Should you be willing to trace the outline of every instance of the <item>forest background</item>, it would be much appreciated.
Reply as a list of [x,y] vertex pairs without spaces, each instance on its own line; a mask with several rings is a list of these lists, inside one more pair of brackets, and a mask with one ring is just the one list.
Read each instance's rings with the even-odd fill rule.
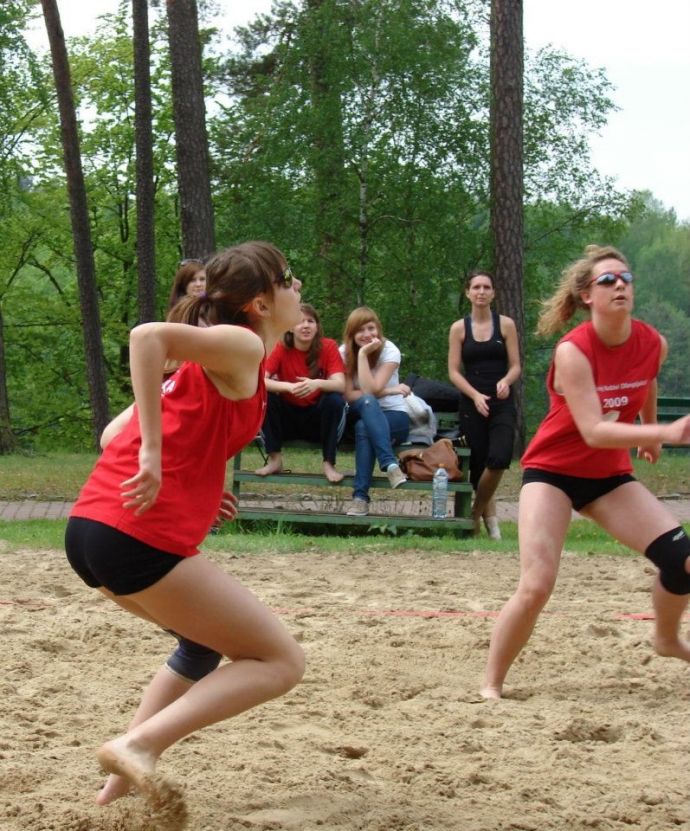
[[[445,380],[448,328],[467,309],[462,305],[464,277],[472,268],[493,268],[490,234],[490,101],[488,3],[481,0],[278,0],[270,12],[238,30],[230,43],[205,21],[211,6],[198,3],[214,246],[219,249],[248,239],[269,239],[281,248],[304,285],[303,296],[321,312],[327,335],[339,339],[348,310],[366,302],[380,314],[386,334],[402,349],[402,371]],[[93,420],[60,122],[50,56],[33,54],[25,36],[34,5],[28,0],[11,0],[0,9],[0,259],[0,450],[92,450]],[[592,166],[588,142],[616,108],[606,73],[551,47],[524,54],[523,141],[524,201],[524,269],[520,276],[524,306],[525,412],[528,432],[534,429],[546,408],[544,381],[553,343],[532,336],[540,299],[551,294],[562,269],[590,243],[615,244],[625,252],[636,275],[636,314],[659,328],[670,342],[670,355],[660,377],[661,394],[690,396],[690,227],[647,192],[621,192]],[[95,273],[108,406],[114,414],[130,402],[127,344],[129,330],[140,320],[134,53],[131,4],[122,1],[117,14],[105,18],[94,34],[68,42]],[[149,47],[155,230],[155,314],[161,320],[179,259],[211,252],[191,251],[183,239],[178,173],[186,147],[175,128],[169,23],[165,10],[151,2]],[[196,40],[196,29],[186,31],[182,39]]]

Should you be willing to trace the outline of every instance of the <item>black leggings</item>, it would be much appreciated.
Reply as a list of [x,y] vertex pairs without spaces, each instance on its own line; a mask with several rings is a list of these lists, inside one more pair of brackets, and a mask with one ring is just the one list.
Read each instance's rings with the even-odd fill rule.
[[475,491],[484,469],[499,470],[508,469],[512,458],[516,417],[515,405],[512,398],[504,400],[492,399],[489,403],[489,415],[485,417],[478,413],[473,401],[464,397],[459,404],[459,426],[461,434],[465,434],[470,450],[470,480]]

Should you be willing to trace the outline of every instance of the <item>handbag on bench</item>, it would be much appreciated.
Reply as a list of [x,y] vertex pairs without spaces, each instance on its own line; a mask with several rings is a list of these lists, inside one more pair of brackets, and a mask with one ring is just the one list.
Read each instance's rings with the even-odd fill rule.
[[434,442],[431,446],[402,451],[398,456],[400,467],[409,479],[416,481],[430,482],[439,465],[443,464],[448,474],[449,481],[463,481],[463,473],[459,466],[456,452],[450,439],[444,438]]

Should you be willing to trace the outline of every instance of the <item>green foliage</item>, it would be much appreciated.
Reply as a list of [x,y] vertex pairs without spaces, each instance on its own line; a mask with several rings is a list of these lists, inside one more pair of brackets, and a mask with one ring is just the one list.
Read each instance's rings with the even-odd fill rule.
[[[457,316],[463,275],[473,267],[488,267],[489,92],[486,3],[457,0],[366,0],[356,3],[279,0],[272,10],[239,31],[231,48],[219,48],[215,30],[202,29],[217,238],[221,247],[254,237],[278,243],[305,284],[304,296],[320,310],[328,336],[340,338],[346,314],[356,305],[367,302],[380,314],[386,334],[403,350],[402,372],[446,378],[447,330]],[[10,281],[0,280],[12,425],[27,447],[76,449],[91,442],[79,305],[57,117],[47,92],[52,86],[47,60],[30,55],[19,39],[30,4],[13,0],[0,14],[0,184],[0,215],[5,219],[0,249],[5,261],[21,264]],[[650,282],[638,285],[638,309],[648,310],[658,299],[646,286],[657,283],[687,317],[689,310],[687,229],[678,229],[674,217],[656,218],[592,170],[587,137],[598,130],[613,108],[610,85],[603,73],[552,49],[526,56],[525,176],[527,184],[525,286],[527,331],[533,330],[540,298],[550,294],[559,271],[591,241],[628,243],[625,232],[635,209],[638,243],[628,247],[636,269],[650,273]],[[130,401],[127,336],[137,322],[136,225],[132,48],[128,4],[122,1],[117,14],[105,16],[95,35],[68,43],[75,92],[82,121],[82,149],[103,324],[103,344],[113,413]],[[181,248],[169,64],[163,13],[153,8],[151,63],[154,129],[158,295],[161,318]],[[543,381],[552,346],[526,338],[528,423],[536,424],[544,410]],[[668,385],[680,386],[682,359],[668,358]],[[683,319],[665,314],[673,320],[672,355],[688,354],[676,330]]]

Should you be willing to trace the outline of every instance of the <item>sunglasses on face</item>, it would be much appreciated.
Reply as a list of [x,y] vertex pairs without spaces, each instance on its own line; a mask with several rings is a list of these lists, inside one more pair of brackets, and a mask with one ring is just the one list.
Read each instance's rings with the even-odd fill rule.
[[604,286],[613,286],[619,278],[626,284],[631,284],[634,280],[634,275],[629,271],[623,271],[619,272],[606,272],[593,279],[588,282],[587,286],[594,284]]
[[288,266],[273,280],[274,284],[282,285],[286,288],[290,288],[293,284],[293,281],[296,279],[294,275],[289,266]]

